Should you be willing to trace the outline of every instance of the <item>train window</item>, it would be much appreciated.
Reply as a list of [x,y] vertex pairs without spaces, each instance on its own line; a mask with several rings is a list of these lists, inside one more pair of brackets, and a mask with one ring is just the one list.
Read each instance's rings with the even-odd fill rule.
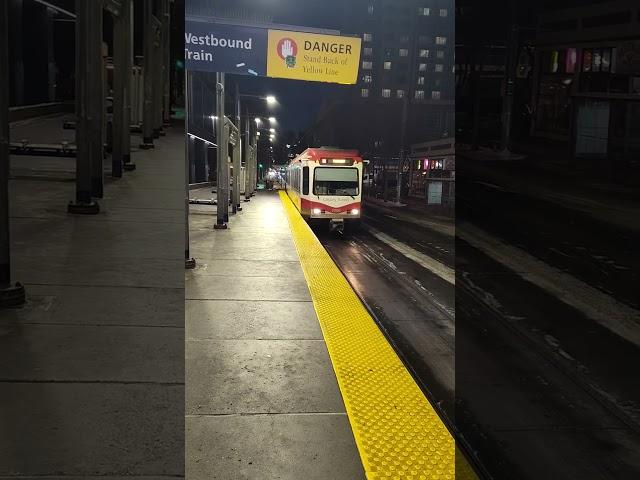
[[335,196],[342,195],[354,196],[359,194],[359,187],[358,170],[354,168],[328,167],[317,167],[314,171],[314,178],[313,193],[317,195],[331,195]]
[[302,182],[303,182],[302,193],[304,195],[308,195],[309,193],[309,167],[305,166],[302,173],[303,177]]

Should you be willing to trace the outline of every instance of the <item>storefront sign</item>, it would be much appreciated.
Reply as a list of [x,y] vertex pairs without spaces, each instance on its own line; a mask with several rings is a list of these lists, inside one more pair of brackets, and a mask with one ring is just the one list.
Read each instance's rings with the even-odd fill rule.
[[354,84],[357,80],[361,42],[359,38],[276,30],[268,30],[268,41],[267,76],[271,77],[345,84]]
[[360,38],[331,35],[240,26],[190,20],[185,21],[185,62],[187,70],[218,72],[345,84],[353,84],[357,82],[361,43]]
[[640,41],[631,41],[620,44],[617,50],[617,54],[616,73],[629,74],[640,73]]

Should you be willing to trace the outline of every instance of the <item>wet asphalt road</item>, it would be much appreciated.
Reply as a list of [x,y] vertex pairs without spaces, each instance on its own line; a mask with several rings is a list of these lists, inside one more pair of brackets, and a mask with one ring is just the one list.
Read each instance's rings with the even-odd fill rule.
[[[401,220],[399,216],[369,209],[364,231],[347,238],[322,232],[318,235],[356,290],[377,317],[379,323],[416,378],[447,419],[456,419],[456,427],[478,457],[491,478],[502,479],[640,479],[640,463],[635,452],[640,451],[637,402],[640,389],[636,368],[640,363],[639,348],[519,275],[467,243]],[[626,231],[610,233],[591,219],[515,193],[502,186],[480,180],[465,185],[459,180],[458,226],[470,222],[499,239],[608,294],[632,308],[636,306],[637,265],[632,253],[634,234]],[[449,266],[456,268],[456,288],[367,233],[370,226]]]

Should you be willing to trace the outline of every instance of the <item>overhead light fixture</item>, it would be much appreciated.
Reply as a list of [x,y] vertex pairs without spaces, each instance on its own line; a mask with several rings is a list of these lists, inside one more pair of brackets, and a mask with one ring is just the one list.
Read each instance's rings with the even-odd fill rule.
[[269,96],[266,96],[266,100],[268,104],[272,104],[276,103],[276,99],[275,96],[271,95],[267,95]]
[[271,124],[277,123],[276,122],[276,118],[274,117],[269,117],[268,119]]
[[270,133],[275,133],[275,129],[273,128],[271,128],[269,129]]
[[261,119],[259,117],[255,117],[255,123],[259,125],[261,123]]

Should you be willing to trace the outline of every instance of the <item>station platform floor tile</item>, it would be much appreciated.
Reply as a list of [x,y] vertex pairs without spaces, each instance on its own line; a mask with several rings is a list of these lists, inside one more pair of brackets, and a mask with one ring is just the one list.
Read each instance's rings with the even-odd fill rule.
[[357,480],[365,477],[341,396],[291,235],[286,215],[277,193],[261,192],[244,204],[242,212],[231,216],[227,230],[214,230],[215,207],[193,205],[190,217],[190,254],[196,259],[196,268],[186,272],[186,473],[188,479],[277,479]]

